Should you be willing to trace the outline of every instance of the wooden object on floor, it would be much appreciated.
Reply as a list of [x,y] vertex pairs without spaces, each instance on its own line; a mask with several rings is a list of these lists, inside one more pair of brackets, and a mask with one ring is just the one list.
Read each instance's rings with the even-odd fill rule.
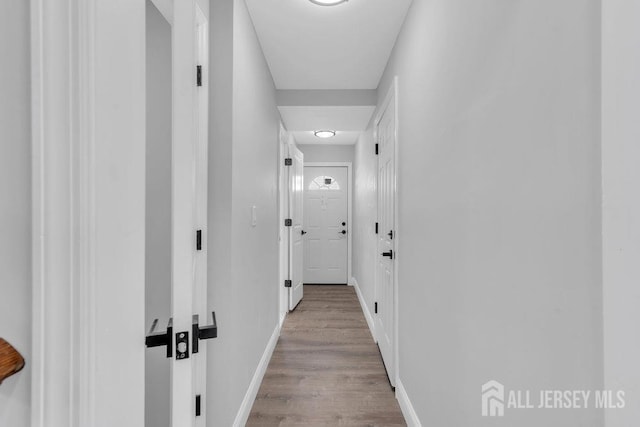
[[7,378],[23,369],[25,363],[24,359],[17,350],[11,346],[8,342],[1,338],[0,339],[0,384]]
[[319,286],[305,285],[304,297],[295,311],[288,314],[279,340],[267,370],[246,426],[264,427],[371,426],[407,426],[401,410],[389,383],[379,351],[371,335],[353,287],[343,286]]

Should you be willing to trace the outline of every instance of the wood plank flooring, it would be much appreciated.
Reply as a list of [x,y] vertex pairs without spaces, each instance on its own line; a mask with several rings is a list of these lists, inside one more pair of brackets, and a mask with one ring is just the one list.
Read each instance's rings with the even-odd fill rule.
[[252,409],[247,425],[259,427],[286,426],[406,426],[403,416],[389,384],[381,358],[369,330],[354,289],[347,286],[305,285],[303,299],[295,311],[288,315],[279,340]]

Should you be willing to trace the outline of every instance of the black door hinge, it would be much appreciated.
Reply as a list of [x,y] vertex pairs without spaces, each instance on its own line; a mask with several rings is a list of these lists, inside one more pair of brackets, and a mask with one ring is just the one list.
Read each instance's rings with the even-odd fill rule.
[[197,230],[196,235],[196,249],[199,251],[203,250],[202,249],[202,230]]
[[291,227],[293,225],[292,220],[293,219],[285,219],[285,226],[287,227]]
[[195,415],[196,417],[201,416],[201,395],[196,395],[195,402]]
[[200,87],[202,86],[202,67],[201,65],[197,65],[197,70],[196,74],[197,80],[197,86]]
[[292,158],[285,158],[285,166],[292,166]]
[[375,145],[375,154],[378,155],[379,155],[379,145],[377,142]]
[[378,234],[379,232],[379,224],[377,221],[375,224],[375,234]]
[[285,287],[287,288],[291,288],[292,286],[292,280],[285,280]]
[[378,304],[376,301],[374,304],[374,314],[377,314],[378,312]]

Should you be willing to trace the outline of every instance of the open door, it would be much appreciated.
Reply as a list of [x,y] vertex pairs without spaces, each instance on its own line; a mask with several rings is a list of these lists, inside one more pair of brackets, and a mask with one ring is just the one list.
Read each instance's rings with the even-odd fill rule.
[[[147,40],[147,247],[147,315],[153,309],[150,329],[146,339],[146,347],[162,347],[162,349],[150,348],[155,360],[152,372],[147,366],[146,426],[158,427],[205,426],[205,410],[199,403],[205,401],[206,355],[202,340],[217,337],[215,313],[207,313],[206,262],[206,243],[208,92],[207,86],[208,44],[208,18],[195,0],[154,1],[157,11],[147,12],[147,25],[153,24],[149,19],[155,16],[156,24],[165,29],[160,32],[168,52],[157,41]],[[158,59],[158,54],[165,58],[159,63],[170,69],[161,70],[148,65]],[[160,76],[164,76],[166,88],[151,86]],[[147,37],[155,35],[147,27]],[[159,92],[168,92],[160,97]]]
[[304,179],[304,161],[303,154],[296,146],[290,146],[290,152],[291,164],[289,170],[289,205],[290,233],[289,239],[290,245],[290,258],[289,269],[290,273],[289,310],[294,310],[303,297],[303,264],[304,260],[303,241],[303,201]]

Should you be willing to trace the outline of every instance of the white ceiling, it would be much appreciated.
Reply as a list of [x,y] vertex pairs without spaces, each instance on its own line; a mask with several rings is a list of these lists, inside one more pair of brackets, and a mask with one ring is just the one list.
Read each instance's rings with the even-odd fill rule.
[[376,89],[402,24],[411,0],[351,0],[336,6],[319,6],[307,0],[246,0],[255,27],[268,63],[278,89]]
[[288,106],[280,106],[279,109],[284,123],[287,130],[292,131],[330,130],[343,131],[361,131],[365,130],[375,110],[375,106],[298,106],[294,107]]

